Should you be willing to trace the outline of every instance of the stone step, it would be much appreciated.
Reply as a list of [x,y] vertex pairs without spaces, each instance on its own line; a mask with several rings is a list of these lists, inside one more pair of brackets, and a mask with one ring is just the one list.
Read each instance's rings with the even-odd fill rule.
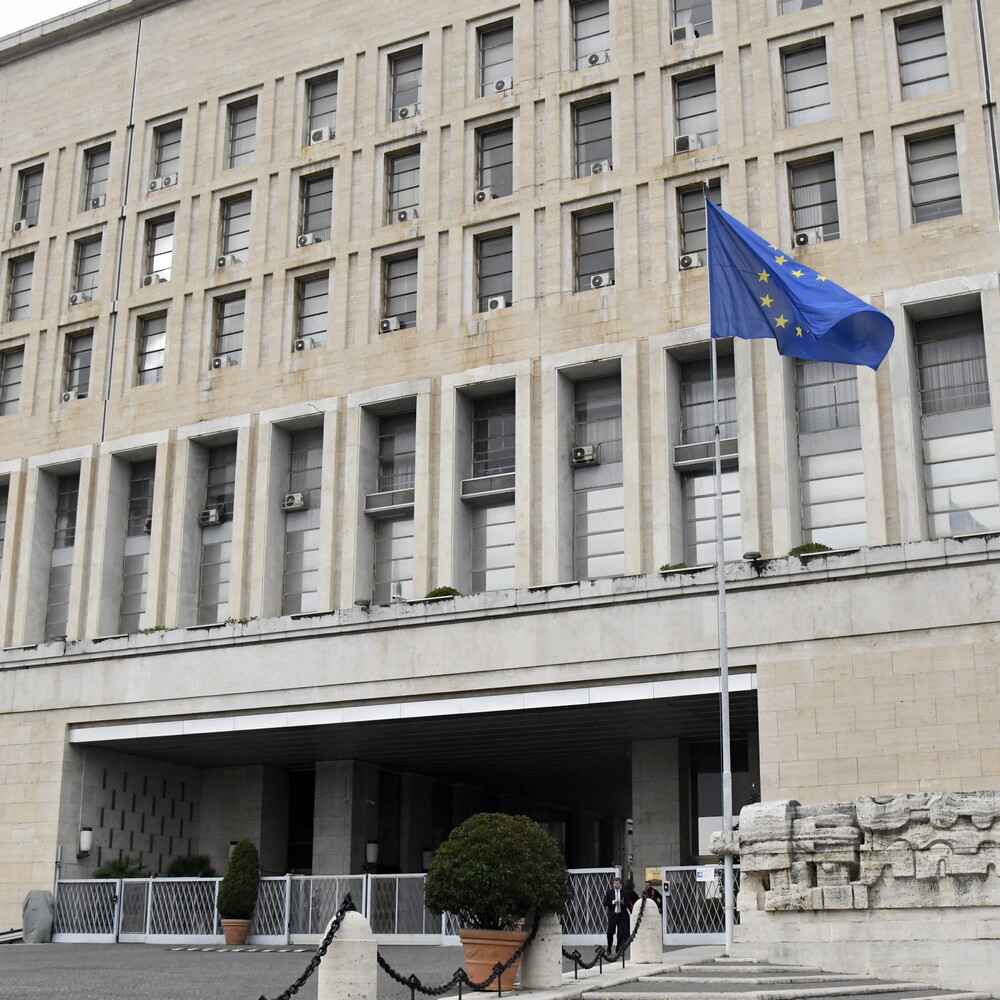
[[786,989],[760,989],[758,984],[709,981],[685,981],[679,989],[676,978],[666,975],[586,993],[589,1000],[662,1000],[667,997],[671,1000],[805,1000],[809,998],[827,998],[835,1000],[863,997],[867,1000],[991,1000],[990,994],[938,989],[925,984],[885,982],[869,979],[846,979],[841,977],[833,981],[826,980],[821,984],[803,984]]
[[653,982],[666,977],[673,983],[690,983],[695,982],[745,984],[798,984],[851,981],[866,982],[874,982],[871,977],[860,974],[825,973],[821,971],[793,972],[789,970],[753,970],[705,969],[701,970],[684,967],[677,973],[666,973],[659,976],[639,977],[639,982]]

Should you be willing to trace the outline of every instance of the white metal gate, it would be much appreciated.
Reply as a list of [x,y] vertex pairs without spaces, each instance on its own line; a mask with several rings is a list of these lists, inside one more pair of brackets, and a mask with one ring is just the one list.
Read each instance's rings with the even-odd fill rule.
[[[663,920],[663,940],[665,945],[725,944],[723,865],[702,866],[664,867],[662,871]],[[734,866],[734,892],[738,892],[739,880],[739,866]],[[738,924],[738,910],[733,919]]]

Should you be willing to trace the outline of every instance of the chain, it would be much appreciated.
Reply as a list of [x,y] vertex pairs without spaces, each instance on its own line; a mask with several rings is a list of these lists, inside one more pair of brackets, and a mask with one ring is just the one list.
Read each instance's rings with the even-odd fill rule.
[[573,961],[576,966],[585,969],[590,969],[599,964],[616,962],[620,960],[624,963],[626,950],[633,943],[642,921],[647,897],[641,897],[639,913],[630,935],[624,944],[614,953],[610,953],[602,946],[597,946],[594,959],[589,962],[585,961],[578,950],[571,952],[562,948],[563,956]]

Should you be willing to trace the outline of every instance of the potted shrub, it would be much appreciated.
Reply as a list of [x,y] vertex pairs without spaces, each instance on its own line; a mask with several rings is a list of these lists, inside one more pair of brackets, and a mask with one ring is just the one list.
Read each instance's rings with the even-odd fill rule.
[[[529,817],[480,812],[456,827],[436,852],[425,881],[425,903],[434,914],[449,912],[458,918],[467,970],[472,981],[480,982],[488,978],[497,962],[506,963],[529,934],[520,928],[529,911],[563,914],[571,895],[569,877],[559,847],[547,831]],[[487,988],[494,991],[511,989],[517,969],[515,964]]]
[[235,844],[226,871],[220,885],[216,903],[226,941],[230,945],[242,945],[246,943],[257,900],[260,877],[259,853],[251,841],[244,839]]

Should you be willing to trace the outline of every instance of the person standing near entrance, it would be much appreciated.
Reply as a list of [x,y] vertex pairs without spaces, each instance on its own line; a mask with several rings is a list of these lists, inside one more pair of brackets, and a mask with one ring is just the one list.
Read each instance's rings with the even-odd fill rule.
[[617,951],[622,952],[630,933],[629,912],[629,904],[625,893],[622,888],[622,881],[620,876],[615,876],[612,885],[606,892],[604,898],[604,905],[607,911],[608,920],[607,925],[607,951],[612,954],[612,940],[617,937]]

